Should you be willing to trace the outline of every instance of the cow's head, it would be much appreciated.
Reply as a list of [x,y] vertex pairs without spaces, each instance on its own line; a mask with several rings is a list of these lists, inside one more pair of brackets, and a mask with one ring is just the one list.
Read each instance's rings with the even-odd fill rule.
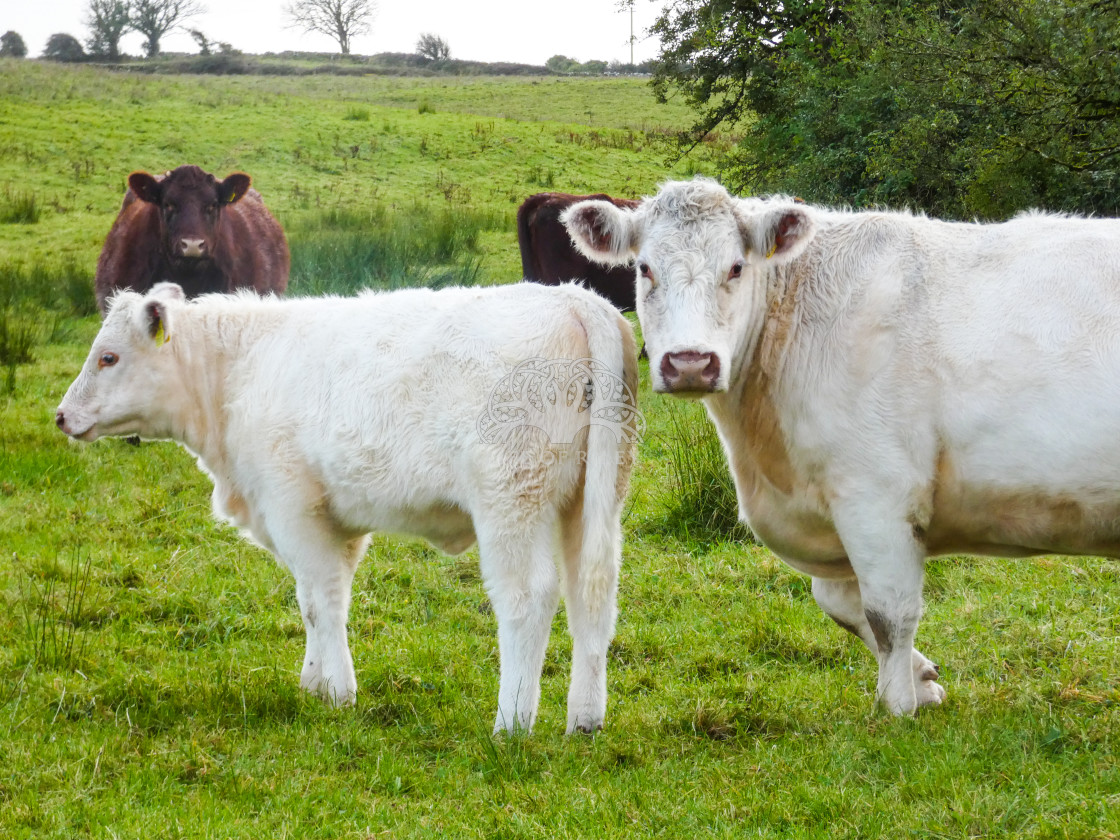
[[77,440],[92,441],[104,436],[124,436],[137,434],[146,437],[161,438],[169,436],[170,403],[178,396],[172,361],[176,314],[184,303],[183,290],[175,284],[159,283],[145,297],[127,290],[119,292],[111,299],[108,312],[81,371],[66,393],[56,413],[56,423],[63,432]]
[[799,257],[815,232],[810,210],[793,199],[737,199],[709,178],[689,181],[666,183],[656,197],[645,199],[637,209],[620,208],[608,202],[592,200],[576,203],[562,217],[577,248],[591,259],[607,264],[636,263],[637,309],[650,362],[653,390],[695,396],[727,390],[731,365],[753,344],[765,317],[767,286],[775,268]]
[[144,172],[133,172],[128,179],[129,186],[138,199],[158,207],[162,244],[169,258],[175,261],[213,258],[221,216],[222,208],[240,200],[250,188],[250,177],[243,173],[233,173],[220,182],[212,175],[196,166],[187,165],[179,167],[163,176],[156,177]]

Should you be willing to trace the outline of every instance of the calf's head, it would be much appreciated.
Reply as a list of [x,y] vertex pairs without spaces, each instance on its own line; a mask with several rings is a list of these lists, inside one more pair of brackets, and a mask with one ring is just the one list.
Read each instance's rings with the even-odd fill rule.
[[727,390],[732,363],[751,346],[762,325],[767,305],[767,286],[775,269],[799,257],[816,232],[809,209],[792,199],[736,199],[713,180],[698,178],[691,181],[665,183],[656,197],[644,199],[636,209],[620,208],[608,202],[592,200],[575,203],[562,217],[577,248],[590,259],[614,265],[635,261],[637,311],[650,361],[651,380],[655,391],[691,396]]
[[175,284],[159,283],[145,297],[129,291],[118,292],[111,300],[109,310],[81,371],[66,393],[56,413],[56,425],[66,434],[81,441],[92,441],[104,436],[124,436],[137,434],[146,437],[161,438],[170,436],[171,413],[177,390],[172,363],[173,349],[170,345],[176,314],[185,299],[181,288]]
[[158,207],[161,233],[161,244],[168,258],[174,262],[214,258],[223,208],[240,200],[250,188],[250,177],[243,173],[233,173],[220,182],[212,175],[196,166],[180,166],[159,179],[145,172],[133,172],[128,179],[129,186],[138,199]]

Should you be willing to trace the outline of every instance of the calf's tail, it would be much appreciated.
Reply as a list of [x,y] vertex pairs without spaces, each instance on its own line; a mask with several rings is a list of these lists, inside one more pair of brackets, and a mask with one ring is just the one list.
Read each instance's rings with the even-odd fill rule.
[[590,408],[592,423],[588,431],[582,518],[582,538],[580,580],[585,604],[594,609],[596,605],[613,608],[621,557],[621,513],[628,487],[640,425],[636,402],[638,370],[636,342],[629,322],[611,306],[601,306],[585,322],[594,378]]

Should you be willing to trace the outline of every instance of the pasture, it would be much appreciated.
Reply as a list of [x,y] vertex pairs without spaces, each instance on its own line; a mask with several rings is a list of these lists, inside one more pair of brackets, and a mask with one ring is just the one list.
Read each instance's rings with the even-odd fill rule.
[[0,745],[0,837],[771,837],[856,838],[901,837],[1116,838],[1120,829],[1120,562],[1095,558],[940,558],[927,565],[926,610],[917,645],[941,665],[946,705],[900,721],[872,709],[876,665],[863,647],[820,614],[805,577],[790,570],[731,523],[719,454],[699,407],[651,395],[644,370],[639,404],[648,422],[625,519],[618,630],[609,656],[607,727],[593,738],[563,736],[569,648],[561,605],[545,665],[540,715],[532,737],[491,737],[498,671],[495,626],[477,571],[477,554],[447,557],[421,543],[378,536],[356,576],[349,627],[359,694],[356,708],[333,710],[297,689],[304,634],[289,572],[210,517],[210,485],[186,452],[169,443],[72,445],[54,428],[53,413],[99,326],[88,283],[132,168],[158,172],[189,161],[220,175],[244,169],[288,233],[293,260],[291,293],[347,292],[366,284],[505,283],[520,276],[513,212],[527,194],[548,189],[638,197],[667,178],[714,172],[706,151],[670,167],[663,138],[690,120],[684,109],[656,105],[641,79],[152,78],[28,62],[0,62]]

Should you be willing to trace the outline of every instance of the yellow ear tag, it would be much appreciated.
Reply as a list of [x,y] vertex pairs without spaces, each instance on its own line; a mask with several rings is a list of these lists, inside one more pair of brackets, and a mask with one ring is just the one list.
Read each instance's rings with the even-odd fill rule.
[[766,259],[770,259],[776,252],[778,248],[776,240],[772,245],[769,251],[766,256]]
[[164,330],[163,324],[161,319],[154,337],[157,346],[161,346],[166,343],[169,339]]

